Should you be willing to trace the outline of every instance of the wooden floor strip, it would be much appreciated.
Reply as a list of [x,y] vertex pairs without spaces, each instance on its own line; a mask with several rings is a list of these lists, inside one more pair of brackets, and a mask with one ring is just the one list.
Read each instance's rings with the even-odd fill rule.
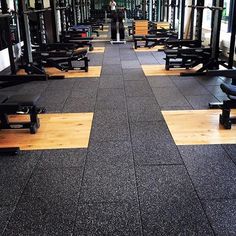
[[[177,145],[195,145],[218,144],[236,144],[236,125],[232,125],[231,130],[227,130],[222,127],[219,123],[219,114],[221,114],[221,110],[181,110],[177,111],[161,111],[164,117],[172,136],[174,140]],[[236,115],[236,110],[232,111],[232,115]]]
[[[39,116],[41,125],[38,130],[37,134],[30,134],[28,130],[0,130],[0,148],[14,147],[18,147],[22,150],[36,150],[55,149],[78,148],[87,148],[89,140],[91,128],[93,117],[93,113],[65,113],[61,114],[42,114]],[[23,120],[27,118],[24,116],[13,116],[11,120],[17,119],[19,122],[19,119]]]
[[89,53],[104,53],[105,51],[105,47],[94,47],[93,51],[89,51]]
[[[67,78],[85,78],[96,77],[100,77],[101,73],[102,66],[89,66],[89,70],[90,71],[86,72],[82,70],[71,70],[67,72],[63,71],[58,70],[60,69],[49,67],[51,68],[45,68],[46,73],[50,76],[57,76],[64,75],[66,79]],[[19,70],[17,74],[25,74],[25,71],[23,70]]]
[[160,45],[161,46],[157,46],[150,48],[144,47],[136,48],[138,49],[133,48],[135,52],[155,52],[159,50],[163,50],[164,48],[164,46]]
[[194,72],[197,70],[193,69],[177,69],[165,70],[165,65],[142,65],[142,68],[144,72],[145,76],[156,76],[160,75],[161,76],[176,75],[180,75],[181,72]]

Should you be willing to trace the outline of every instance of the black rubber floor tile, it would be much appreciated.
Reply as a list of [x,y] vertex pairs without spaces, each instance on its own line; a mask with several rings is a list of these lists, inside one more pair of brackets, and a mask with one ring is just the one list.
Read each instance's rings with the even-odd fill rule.
[[96,110],[110,110],[112,112],[117,110],[118,111],[124,111],[126,110],[125,99],[123,96],[115,96],[108,99],[98,99],[96,105]]
[[153,95],[152,91],[147,81],[145,80],[143,81],[125,81],[125,88],[126,96],[129,97],[138,97],[136,96],[145,97],[152,97]]
[[228,200],[220,199],[222,200],[218,200],[206,201],[204,203],[204,207],[205,209],[212,226],[214,231],[216,235],[235,235],[236,233],[236,223],[235,225],[236,219],[236,200],[234,199]]
[[121,64],[120,57],[116,57],[107,59],[105,58],[104,62],[103,60],[103,65],[117,65]]
[[173,87],[167,87],[163,88],[152,88],[154,94],[156,98],[158,103],[161,107],[164,106],[188,106],[190,105],[184,96],[184,95],[181,94],[177,88]]
[[137,167],[137,174],[138,188],[141,210],[141,216],[144,235],[214,235],[209,225],[206,217],[185,169],[183,166],[144,166],[142,167]]
[[76,225],[74,232],[74,235],[138,235],[142,235],[139,215],[138,206],[136,203],[120,202],[122,203],[97,203],[83,204],[79,204]]
[[42,155],[37,166],[39,168],[47,169],[50,168],[63,168],[74,167],[83,168],[85,159],[87,153],[87,149],[64,149],[60,150],[51,150],[43,151]]
[[222,145],[224,149],[225,151],[226,149],[226,151],[230,157],[234,162],[236,165],[236,145],[234,144],[224,144],[226,145]]
[[133,149],[135,161],[136,166],[137,165],[159,165],[166,164],[164,165],[175,164],[183,164],[181,157],[176,146],[173,141],[173,143],[160,142],[155,140],[154,140],[147,142],[137,140],[133,145]]
[[44,107],[45,108],[47,113],[61,113],[63,111],[64,103],[65,102],[60,103],[54,102],[52,100],[47,102],[43,101],[40,101],[39,99],[39,105],[40,107]]
[[48,92],[49,90],[54,92],[59,90],[71,90],[73,87],[76,80],[74,79],[64,79],[60,80],[50,80],[47,89]]
[[223,102],[224,100],[228,100],[228,98],[226,94],[222,96],[216,95],[215,96],[218,101]]
[[133,122],[148,121],[163,120],[163,117],[156,101],[155,98],[149,97],[128,97],[127,100],[128,112],[130,121]]
[[79,113],[90,112],[94,112],[96,100],[95,97],[87,98],[69,97],[66,101],[64,106],[63,108],[63,112],[70,113]]
[[189,80],[173,80],[173,81],[181,93],[186,96],[203,95],[210,95],[209,91],[195,79],[191,79]]
[[190,106],[163,106],[159,107],[161,108],[161,111],[165,111],[178,110],[192,110],[192,106],[188,105]]
[[120,79],[116,80],[106,79],[101,79],[100,81],[99,88],[123,88],[124,85],[122,80]]
[[153,55],[151,51],[147,52],[137,51],[136,54],[138,58],[141,57],[139,58],[146,57],[153,57]]
[[40,94],[41,93],[46,90],[49,85],[50,85],[49,81],[33,81],[29,83],[25,83],[19,91],[18,93],[22,93],[24,94],[28,93],[31,94],[36,92],[34,91],[38,91],[36,93]]
[[152,56],[139,56],[139,53],[138,55],[138,59],[141,65],[150,65],[151,64],[156,65],[157,64],[157,60]]
[[94,89],[94,90],[98,88],[99,80],[100,79],[94,78],[83,78],[75,80],[74,87],[73,85],[73,90],[77,90],[78,88],[81,89],[92,89],[90,90]]
[[164,52],[160,51],[158,52],[154,52],[152,53],[156,60],[157,60],[157,64],[165,65],[166,61],[164,59],[166,56]]
[[39,102],[43,102],[48,103],[46,102],[53,103],[64,103],[68,96],[70,95],[71,91],[69,90],[57,90],[56,94],[55,91],[48,90],[48,91],[42,93],[40,97]]
[[121,74],[119,75],[101,75],[100,79],[100,83],[102,80],[112,80],[116,81],[117,80],[121,80],[122,82],[123,78],[123,75]]
[[123,141],[125,142],[111,142],[95,143],[90,145],[86,163],[89,166],[95,166],[93,165],[100,166],[107,166],[111,165],[122,164],[127,167],[129,166],[133,167],[133,160],[131,146],[130,142]]
[[231,198],[236,198],[236,167],[232,160],[228,156],[224,149],[219,145],[201,145],[199,146],[178,146],[179,150],[193,182],[196,189],[201,199]]
[[76,216],[76,201],[68,198],[66,199],[56,199],[52,198],[46,199],[43,197],[36,196],[35,198],[28,198],[22,199],[15,211],[7,228],[4,235],[67,235],[71,235],[73,229],[74,223]]
[[141,66],[138,60],[122,60],[121,62],[123,70],[124,69],[132,69],[141,68]]
[[0,196],[0,205],[4,205],[11,206],[15,205],[15,204],[21,195],[26,184],[31,174],[39,159],[40,159],[41,151],[30,151],[26,152],[21,152],[17,155],[11,156],[6,155],[6,156],[1,155],[0,160],[1,171],[0,172],[0,185],[2,190]]
[[147,77],[150,85],[152,88],[158,87],[156,88],[169,87],[175,87],[175,85],[172,81],[168,76],[153,76],[151,77]]
[[1,206],[0,206],[0,235],[3,235],[3,232],[5,228],[6,227],[12,213],[14,208],[13,207]]
[[135,201],[137,198],[137,194],[135,182],[135,173],[133,167],[128,166],[128,164],[119,162],[111,163],[101,163],[97,162],[95,163],[86,165],[84,175],[80,198],[80,202],[103,202],[126,201]]
[[154,142],[157,146],[160,143],[168,143],[172,144],[173,140],[166,124],[165,121],[155,121],[151,122],[143,122],[131,123],[131,133],[132,141],[134,145],[143,143],[143,145]]
[[112,124],[110,123],[106,124],[102,124],[94,123],[92,127],[92,130],[90,138],[90,142],[96,142],[115,141],[128,141],[129,139],[129,131],[128,124],[124,123],[120,124]]
[[142,69],[123,69],[123,72],[124,80],[145,80],[145,76]]
[[92,59],[91,61],[90,59],[89,66],[102,66],[103,62],[103,59]]
[[220,86],[216,85],[210,85],[206,86],[206,88],[212,95],[222,97],[227,95],[221,90]]
[[27,201],[32,198],[36,198],[40,197],[46,201],[50,201],[51,198],[54,201],[59,201],[62,199],[67,200],[65,199],[70,199],[76,202],[78,191],[79,193],[81,183],[83,168],[79,167],[73,168],[63,168],[43,169],[41,168],[34,171],[25,189],[22,198],[22,202]]
[[92,133],[90,138],[91,140],[100,142],[103,141],[120,141],[129,140],[128,123],[128,118],[125,109],[123,110],[96,110],[93,121]]
[[122,75],[122,68],[120,66],[116,65],[104,65],[102,69],[102,75],[111,75],[115,74]]
[[75,98],[77,98],[79,103],[80,100],[86,99],[90,99],[94,98],[95,100],[97,93],[97,88],[92,88],[88,89],[84,88],[77,88],[79,89],[74,89],[72,90],[70,95],[68,96]]
[[121,124],[126,124],[128,119],[126,111],[122,111],[116,110],[117,111],[109,110],[101,110],[103,111],[96,110],[95,115],[94,113],[93,123],[99,126],[104,126],[108,124],[112,125]]
[[208,104],[212,102],[218,102],[218,100],[212,95],[200,95],[198,96],[186,96],[186,98],[191,105],[194,109],[208,109],[209,107],[209,105]]
[[121,54],[120,56],[121,60],[128,60],[132,61],[133,60],[137,60],[138,59],[135,53],[130,54],[124,53],[126,54]]
[[203,76],[201,77],[195,77],[200,83],[206,86],[211,85],[219,85],[223,82],[221,78],[216,76],[214,77]]
[[101,99],[110,99],[111,97],[120,96],[124,96],[124,90],[122,89],[112,89],[114,88],[109,89],[103,88],[99,88],[98,91],[98,100]]

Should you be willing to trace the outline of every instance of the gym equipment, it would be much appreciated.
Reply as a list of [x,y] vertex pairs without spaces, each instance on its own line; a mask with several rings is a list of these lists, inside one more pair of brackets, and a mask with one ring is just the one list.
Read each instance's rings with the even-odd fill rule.
[[[44,112],[45,110],[36,106],[36,104],[40,97],[39,95],[33,95],[27,94],[29,95],[13,95],[9,97],[5,95],[0,95],[0,129],[29,129],[31,134],[35,134],[40,126],[40,122],[38,116],[38,114]],[[21,122],[22,121],[16,122],[10,122],[9,119],[9,115],[14,115],[18,116],[23,115],[29,115],[30,119],[29,121]]]
[[[32,54],[34,61],[40,61],[44,67],[54,67],[62,71],[74,70],[78,69],[88,71],[88,67],[87,48],[76,48],[77,44],[68,44],[70,43],[62,44],[57,43],[55,44],[47,44],[47,38],[45,26],[44,13],[43,3],[39,1],[41,0],[36,0],[35,4],[38,8],[36,9],[35,14],[39,15],[40,23],[39,28],[40,28],[41,36],[38,41],[39,45]],[[78,61],[84,61],[84,66],[79,67],[75,67],[71,64]],[[65,50],[60,50],[61,47]]]
[[[0,18],[4,18],[4,24],[0,25],[2,29],[5,29],[8,48],[8,51],[10,62],[11,75],[7,75],[1,74],[0,77],[0,88],[4,88],[27,82],[34,81],[47,80],[48,76],[39,68],[33,65],[31,67],[31,56],[30,51],[26,50],[28,49],[26,44],[24,45],[26,49],[24,52],[27,59],[29,59],[26,72],[29,74],[27,75],[16,75],[17,69],[16,63],[15,60],[15,56],[13,52],[13,48],[11,35],[10,30],[10,21],[11,15],[7,13],[5,14],[0,14]],[[4,0],[0,3],[2,3],[2,12],[8,12],[8,10],[7,5],[5,0]],[[24,33],[25,29],[21,27],[22,32]],[[62,78],[62,76],[58,76],[60,77],[54,77],[57,78]],[[27,52],[29,52],[28,56]]]
[[111,40],[112,38],[111,42],[110,40],[111,44],[115,44],[126,43],[125,38],[125,31],[123,22],[124,16],[124,9],[120,8],[122,9],[118,9],[112,13],[111,24]]
[[[198,9],[198,14],[197,23],[199,24],[196,30],[196,37],[200,45],[201,33],[201,28],[200,23],[202,23],[202,14],[203,14],[202,10],[206,8],[212,10],[212,17],[213,21],[212,26],[211,40],[211,44],[210,48],[195,48],[197,49],[191,48],[184,49],[180,48],[175,51],[176,52],[167,50],[165,51],[166,55],[166,69],[173,68],[186,68],[186,69],[194,67],[200,64],[204,64],[197,72],[187,73],[181,73],[181,75],[190,76],[195,74],[196,75],[203,71],[215,69],[219,69],[219,65],[222,65],[226,67],[225,63],[223,61],[219,60],[219,56],[221,52],[219,49],[219,40],[221,20],[222,13],[223,7],[223,0],[216,0],[212,7],[204,7],[204,1],[199,0],[198,3],[202,5],[196,6],[190,6]],[[198,57],[200,58],[196,58],[196,54]]]
[[[73,52],[59,51],[60,52],[54,51],[49,51],[41,52],[40,51],[39,56],[44,62],[44,66],[47,67],[54,67],[62,71],[77,70],[83,70],[88,73],[88,64],[89,60],[87,56],[88,49],[84,48],[78,48],[78,49],[71,51]],[[79,62],[77,61],[82,61],[84,62],[84,66],[78,67],[73,66],[72,63],[75,62]]]
[[[139,20],[133,22],[133,34],[134,46],[136,50],[139,47],[147,47],[149,48],[154,47],[158,45],[164,45],[167,40],[171,38],[174,39],[178,36],[175,32],[171,31],[168,29],[170,25],[168,23],[164,22],[151,23],[146,20]],[[145,42],[145,44],[139,44],[142,43]]]
[[207,65],[211,57],[211,48],[191,48],[183,49],[179,48],[181,49],[171,49],[165,50],[166,56],[165,61],[166,59],[165,69],[168,70],[171,68],[185,68],[187,69],[192,68],[200,64],[203,64],[203,66]]
[[228,96],[229,100],[224,100],[222,106],[221,105],[222,113],[220,116],[220,124],[224,126],[225,129],[231,129],[231,124],[236,124],[236,117],[230,117],[230,115],[231,109],[236,108],[236,86],[234,85],[229,85],[224,83],[220,85],[220,86],[223,92]]
[[[204,4],[204,0],[197,0],[197,5],[195,6],[196,5],[188,6],[192,8],[191,17],[190,37],[189,39],[183,39],[171,40],[173,39],[167,40],[165,45],[166,49],[181,48],[185,47],[192,48],[198,48],[202,46],[202,24],[203,16]],[[195,32],[195,36],[193,40],[193,30],[195,14],[194,15],[196,8],[196,13]]]

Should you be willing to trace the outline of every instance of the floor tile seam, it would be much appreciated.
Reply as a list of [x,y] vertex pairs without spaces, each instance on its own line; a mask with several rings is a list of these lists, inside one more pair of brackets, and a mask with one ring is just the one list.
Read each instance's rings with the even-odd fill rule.
[[32,169],[32,170],[27,179],[28,180],[26,180],[19,197],[18,198],[14,206],[10,216],[2,232],[2,234],[3,236],[6,232],[8,226],[10,222],[11,221],[15,211],[16,211],[17,208],[24,193],[24,191],[25,191],[28,184],[33,175],[34,171],[38,168],[37,165],[39,164],[41,157],[42,159],[43,151],[41,151],[40,155],[35,165]]
[[236,197],[230,198],[232,197],[224,197],[222,198],[201,198],[201,201],[205,202],[210,201],[208,202],[213,201],[236,201]]
[[[139,217],[138,222],[139,220],[141,235],[144,235],[144,231],[142,215],[141,208],[141,203],[140,199],[138,186],[137,179],[137,171],[135,162],[133,146],[131,131],[131,125],[129,117],[128,108],[126,92],[125,87],[125,83],[123,83],[123,88],[125,96],[126,110],[128,122],[129,135],[129,139],[131,144],[131,148],[133,164],[134,173],[135,183],[135,188],[137,195],[138,205]],[[123,77],[124,79],[124,70],[122,67],[122,71]]]
[[65,108],[65,106],[68,100],[72,94],[74,86],[75,86],[76,82],[75,80],[72,87],[70,90],[70,92],[66,98],[63,104],[61,111],[61,113],[65,113],[67,112],[63,112]]
[[161,163],[157,164],[159,163],[149,164],[140,164],[140,162],[136,161],[137,164],[135,165],[138,167],[160,167],[164,166],[162,167],[171,166],[182,166],[185,164],[181,163],[172,163],[166,164],[168,163],[162,163],[164,164]]
[[[191,105],[189,101],[184,94],[180,91],[178,87],[174,84],[175,87],[178,91],[185,99],[186,101],[193,110],[194,110],[193,106]],[[154,93],[154,92],[151,86],[149,80],[148,82],[151,88],[153,93]],[[159,104],[157,99],[155,95],[154,96],[155,98],[158,104]],[[167,76],[168,78],[170,77],[168,76]],[[159,107],[161,107],[160,104]]]
[[[176,85],[175,83],[175,85],[178,90],[185,98],[190,105],[193,109],[194,110],[196,110],[190,103],[187,97],[191,97],[189,96],[194,97],[199,97],[199,95],[186,95],[182,92],[181,91]],[[221,101],[215,96],[217,95],[213,95],[209,90],[210,94],[208,95],[212,95],[216,100]],[[205,86],[201,85],[205,88],[206,90]],[[203,96],[204,96],[204,94],[200,95]],[[206,93],[205,95],[207,95]]]
[[[81,168],[81,164],[77,166],[65,166],[51,167],[47,166],[49,167],[42,167],[38,166],[37,169],[38,172],[43,172],[43,170],[49,171],[48,170],[56,171],[59,170],[57,171],[64,170],[78,170],[78,168]],[[68,150],[66,149],[61,149],[64,150]]]
[[[85,158],[84,159],[83,167],[81,175],[81,179],[80,186],[78,190],[77,199],[76,209],[74,221],[71,231],[72,232],[71,235],[75,235],[76,224],[78,215],[79,214],[78,209],[79,211],[78,207],[80,202],[82,191],[83,182],[84,182],[86,166],[88,157],[89,150],[91,142],[92,127],[91,129],[89,139],[89,141]],[[95,102],[93,112],[95,115],[95,110],[97,101],[98,93],[98,88],[100,84],[100,76],[98,79],[98,82]],[[92,121],[91,128],[93,125],[93,119]],[[94,120],[94,117],[93,118]]]
[[225,144],[221,144],[221,148],[226,152],[227,156],[228,159],[233,162],[233,163],[236,167],[236,162],[232,157],[224,145]]
[[199,194],[198,193],[197,188],[194,183],[192,178],[191,177],[191,176],[185,163],[184,160],[183,156],[182,156],[180,151],[177,145],[176,144],[177,148],[177,151],[179,154],[181,158],[183,163],[183,167],[184,167],[188,176],[190,182],[197,198],[199,203],[201,207],[202,212],[203,212],[212,231],[215,236],[217,235],[213,227],[209,217],[207,214],[206,209],[205,210],[202,200],[201,202],[201,198]]
[[133,202],[134,201],[127,199],[128,200],[122,199],[124,200],[118,200],[112,201],[106,200],[108,201],[82,201],[77,205],[83,205],[98,204],[127,204],[125,203],[132,204]]

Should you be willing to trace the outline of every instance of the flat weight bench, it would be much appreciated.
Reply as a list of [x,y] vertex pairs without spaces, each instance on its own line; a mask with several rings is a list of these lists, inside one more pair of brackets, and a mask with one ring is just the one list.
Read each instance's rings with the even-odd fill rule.
[[[9,97],[5,95],[0,95],[0,129],[29,129],[31,134],[35,134],[40,126],[40,122],[38,116],[38,114],[44,112],[44,109],[38,108],[36,104],[40,97],[39,95],[29,95],[31,94],[25,95],[14,95]],[[29,121],[21,122],[10,122],[8,116],[11,115],[27,115],[31,116]]]
[[221,84],[220,86],[223,92],[228,96],[229,100],[225,100],[223,101],[223,105],[221,106],[222,112],[222,113],[220,116],[220,124],[224,126],[225,129],[231,129],[231,124],[236,124],[236,117],[230,117],[230,115],[231,109],[236,108],[236,87],[235,85]]
[[[66,57],[50,57],[46,59],[46,65],[49,66],[53,66],[57,68],[62,71],[77,70],[83,70],[86,72],[88,72],[88,64],[89,60],[87,56],[87,52],[88,52],[87,48],[78,48],[72,52],[70,56]],[[78,67],[74,67],[72,64],[72,62],[76,62],[78,61],[84,61],[84,66]]]

